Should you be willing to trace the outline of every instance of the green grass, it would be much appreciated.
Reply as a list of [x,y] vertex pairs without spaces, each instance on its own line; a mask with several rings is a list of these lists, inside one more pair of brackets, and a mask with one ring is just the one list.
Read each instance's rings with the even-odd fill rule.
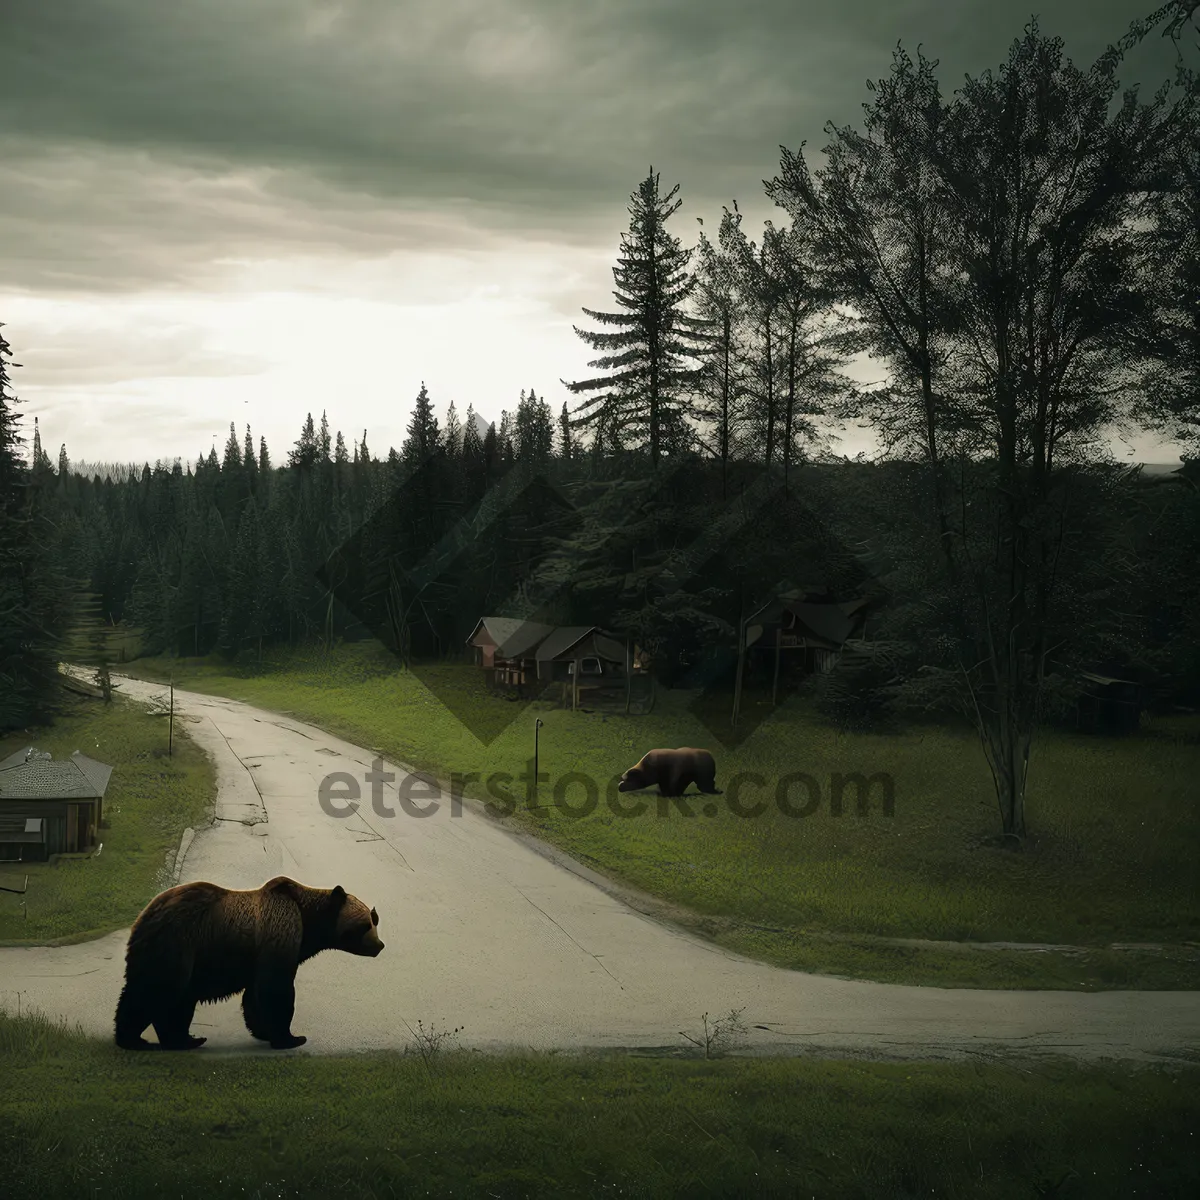
[[[552,803],[553,783],[542,785],[542,808],[521,803],[509,819],[603,873],[659,899],[660,911],[728,946],[783,965],[897,982],[1010,987],[1198,987],[1200,967],[1194,950],[1175,955],[1109,951],[1110,942],[1200,942],[1200,796],[1193,785],[1200,759],[1194,721],[1163,722],[1142,736],[1115,741],[1047,732],[1038,739],[1031,758],[1028,818],[1037,842],[1020,855],[986,844],[999,829],[991,781],[975,732],[927,726],[887,735],[845,735],[825,725],[800,701],[783,707],[733,750],[717,750],[720,787],[741,771],[773,779],[802,770],[819,780],[824,793],[819,811],[804,819],[783,815],[772,802],[761,816],[740,819],[723,803],[715,817],[658,816],[654,797],[641,818],[619,819],[606,805],[602,786],[656,745],[713,744],[712,735],[685,710],[686,696],[665,692],[651,715],[631,718],[549,709],[524,710],[486,695],[474,668],[450,666],[421,671],[427,687],[374,646],[293,655],[256,674],[212,663],[142,661],[133,670],[159,680],[171,669],[178,684],[284,712],[448,781],[452,773],[522,773],[532,753],[533,719],[542,717],[540,767],[554,780],[581,770],[602,785],[597,810],[574,818]],[[868,814],[860,817],[850,788],[842,817],[831,815],[827,783],[834,772],[889,773],[895,785],[895,815],[886,817],[876,797]],[[1069,944],[1088,948],[1083,955],[885,946],[878,937]],[[448,696],[474,721],[516,719],[485,747],[437,697]],[[472,784],[466,795],[487,797],[480,784]]]
[[58,1197],[364,1197],[415,1195],[474,1197],[916,1197],[1183,1197],[1199,1194],[1198,1069],[1086,1067],[1063,1063],[856,1063],[844,1061],[541,1056],[502,1057],[442,1049],[431,1057],[391,1054],[346,1058],[128,1054],[37,1016],[0,1016],[0,1175],[7,1196]]
[[109,827],[98,830],[99,856],[60,859],[57,863],[2,864],[0,882],[17,887],[28,873],[28,889],[23,896],[0,891],[0,945],[88,940],[129,925],[149,900],[167,884],[163,873],[168,853],[177,850],[184,828],[206,824],[217,792],[211,762],[177,727],[171,757],[166,757],[167,723],[117,695],[111,704],[80,699],[52,728],[0,739],[0,759],[30,743],[60,759],[77,749],[113,767],[102,814]]

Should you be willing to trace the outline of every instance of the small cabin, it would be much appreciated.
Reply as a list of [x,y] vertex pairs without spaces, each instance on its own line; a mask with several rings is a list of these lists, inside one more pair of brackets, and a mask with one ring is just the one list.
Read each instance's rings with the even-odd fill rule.
[[515,618],[486,617],[480,620],[466,643],[473,649],[476,665],[483,667],[488,684],[498,687],[523,687],[537,680],[537,663],[534,652],[541,643],[556,630],[553,626]]
[[745,623],[745,647],[748,652],[768,652],[774,655],[787,650],[789,663],[800,674],[829,673],[837,666],[848,641],[860,637],[869,600],[864,597],[835,602],[830,596],[800,593],[779,596],[748,617]]
[[577,675],[580,680],[623,680],[626,673],[627,646],[616,638],[594,626],[559,627],[537,647],[536,654],[538,680],[546,682],[567,682]]
[[54,760],[49,753],[29,747],[0,761],[0,862],[47,861],[56,854],[82,853],[94,849],[103,818],[104,797],[113,768],[76,751],[68,759]]

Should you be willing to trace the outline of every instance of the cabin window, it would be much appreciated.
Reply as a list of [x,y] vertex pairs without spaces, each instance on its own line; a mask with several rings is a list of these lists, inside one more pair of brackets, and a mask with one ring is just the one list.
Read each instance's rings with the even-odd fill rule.
[[[591,657],[580,660],[579,669],[581,675],[598,675],[602,674],[602,667],[601,660],[597,657]],[[568,674],[575,674],[576,664],[574,661],[568,664]]]

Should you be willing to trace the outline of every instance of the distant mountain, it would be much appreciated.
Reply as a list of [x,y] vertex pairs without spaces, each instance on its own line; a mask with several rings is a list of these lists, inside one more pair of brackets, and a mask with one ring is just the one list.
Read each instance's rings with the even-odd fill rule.
[[485,437],[490,424],[491,423],[486,420],[477,412],[473,414],[476,428],[481,440]]

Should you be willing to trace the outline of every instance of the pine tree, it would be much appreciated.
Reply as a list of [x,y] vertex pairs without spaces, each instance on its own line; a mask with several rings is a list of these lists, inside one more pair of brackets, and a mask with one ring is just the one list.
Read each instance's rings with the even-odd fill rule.
[[421,388],[416,398],[413,412],[407,427],[407,437],[402,447],[401,458],[407,463],[415,465],[427,461],[441,446],[441,433],[423,380]]
[[489,425],[482,443],[482,451],[485,485],[489,485],[495,480],[499,465],[498,440],[496,426],[494,422]]
[[539,470],[549,461],[553,448],[554,424],[549,406],[535,395],[534,390],[530,388],[527,397],[523,392],[513,424],[513,439],[516,458]]
[[231,421],[222,463],[222,472],[231,478],[238,473],[242,464],[241,450],[234,425]]
[[564,401],[558,422],[558,451],[560,459],[564,462],[569,463],[574,459],[574,444],[570,414],[566,403]]
[[469,405],[463,432],[462,451],[462,460],[463,500],[468,506],[477,503],[482,496],[486,488],[485,457],[483,440],[479,437],[478,420],[471,404]]
[[327,463],[331,461],[331,442],[330,429],[325,410],[322,414],[318,442],[318,458],[321,463]]
[[57,642],[63,627],[64,594],[49,545],[45,520],[31,502],[29,470],[21,456],[16,397],[10,394],[7,358],[12,354],[8,341],[0,334],[0,734],[52,718],[59,688]]
[[727,494],[729,465],[736,449],[748,390],[744,377],[744,350],[739,337],[739,327],[743,313],[743,299],[738,288],[738,254],[745,236],[740,231],[741,216],[735,200],[733,213],[725,207],[719,234],[720,251],[701,232],[696,280],[695,305],[700,317],[709,323],[707,370],[701,390],[703,398],[698,414],[713,427],[712,452],[721,464],[722,494]]
[[459,456],[462,446],[463,434],[461,424],[458,417],[455,403],[451,401],[448,409],[445,439],[445,448],[448,456],[453,458]]
[[622,332],[600,333],[574,329],[593,348],[620,352],[588,363],[595,368],[619,368],[613,375],[563,385],[574,393],[605,391],[581,405],[576,415],[578,425],[592,426],[619,445],[630,435],[647,448],[652,466],[657,467],[661,454],[685,450],[690,439],[685,418],[695,413],[685,397],[687,390],[701,383],[704,367],[684,368],[680,359],[703,354],[703,344],[687,345],[687,336],[696,342],[704,324],[679,310],[695,283],[685,272],[691,252],[681,250],[678,240],[667,233],[664,224],[682,203],[669,204],[679,190],[677,184],[663,200],[658,196],[658,177],[652,171],[632,198],[630,231],[622,237],[620,265],[614,269],[615,297],[629,315],[582,310],[603,324],[621,327]]
[[53,467],[49,458],[42,446],[38,420],[35,416],[34,426],[32,469],[36,473],[44,472],[53,474]]
[[255,454],[250,427],[247,423],[242,456],[243,470],[249,486],[249,490],[252,495],[257,493],[259,467]]
[[307,470],[314,466],[318,458],[320,451],[311,411],[307,416],[300,436],[289,456],[288,465],[303,470]]

